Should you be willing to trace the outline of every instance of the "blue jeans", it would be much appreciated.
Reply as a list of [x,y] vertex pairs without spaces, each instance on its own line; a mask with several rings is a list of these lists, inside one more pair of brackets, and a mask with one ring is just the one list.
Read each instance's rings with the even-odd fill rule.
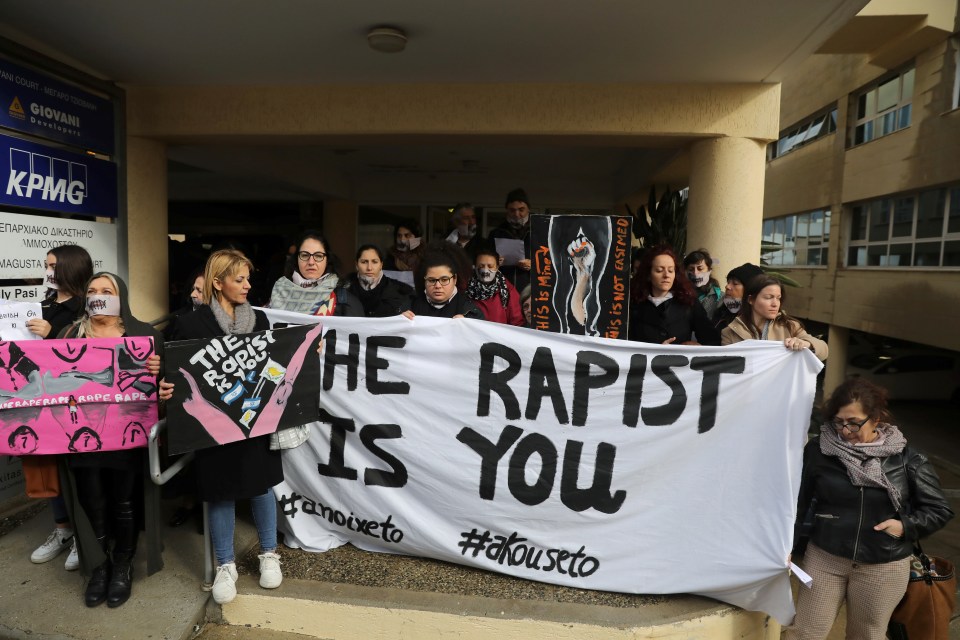
[[[215,555],[219,565],[234,562],[234,558],[235,501],[208,502],[208,509],[210,532]],[[268,489],[264,494],[250,499],[251,507],[261,547],[263,553],[275,551],[277,544],[276,522],[277,524],[276,501],[272,489]]]

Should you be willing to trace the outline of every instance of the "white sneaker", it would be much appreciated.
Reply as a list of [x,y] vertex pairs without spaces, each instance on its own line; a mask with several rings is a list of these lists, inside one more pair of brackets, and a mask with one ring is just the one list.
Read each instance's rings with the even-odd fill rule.
[[280,556],[272,551],[258,556],[260,575],[259,583],[262,588],[272,589],[280,586],[282,579],[282,575],[280,567]]
[[236,587],[236,582],[238,578],[235,563],[231,562],[219,566],[212,589],[214,601],[218,604],[225,604],[234,600],[237,594]]
[[76,542],[76,538],[74,537],[69,553],[64,566],[65,570],[72,571],[79,569],[79,560]]
[[70,547],[73,539],[73,530],[69,528],[55,528],[53,532],[49,535],[46,541],[33,552],[30,558],[33,563],[45,563],[55,558],[62,552]]

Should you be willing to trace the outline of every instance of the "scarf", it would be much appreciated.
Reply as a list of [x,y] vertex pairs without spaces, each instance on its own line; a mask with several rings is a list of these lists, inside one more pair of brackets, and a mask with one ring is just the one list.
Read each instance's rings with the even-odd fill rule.
[[[339,282],[338,277],[331,272],[314,281],[312,286],[304,287],[296,284],[294,280],[283,277],[277,280],[272,290],[268,307],[275,309],[291,311],[319,316],[333,315],[336,302],[336,297],[334,290]],[[300,282],[310,282],[300,277]]]
[[474,274],[469,283],[467,289],[467,296],[473,300],[487,300],[499,293],[502,306],[507,309],[509,300],[509,291],[506,284],[506,279],[500,271],[497,271],[496,275],[493,281],[489,283],[484,283]]
[[228,335],[244,334],[253,332],[255,325],[255,315],[252,307],[248,302],[234,307],[234,319],[230,317],[218,301],[214,298],[209,306],[212,311],[219,326]]
[[824,423],[821,427],[820,446],[821,452],[825,455],[838,458],[845,468],[852,485],[863,487],[876,487],[885,489],[895,509],[899,512],[901,505],[901,496],[898,488],[893,485],[882,471],[882,462],[884,458],[901,453],[906,445],[906,439],[896,426],[885,423],[878,424],[877,431],[879,443],[868,447],[854,445],[844,440],[830,423]]

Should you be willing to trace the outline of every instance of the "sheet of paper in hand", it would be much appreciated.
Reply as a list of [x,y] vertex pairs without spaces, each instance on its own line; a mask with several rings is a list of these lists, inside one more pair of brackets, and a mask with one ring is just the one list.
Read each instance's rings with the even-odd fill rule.
[[279,429],[295,426],[318,420],[319,360],[316,348],[323,325],[317,324],[283,329],[170,343],[167,347],[167,381],[174,383],[174,396],[168,404],[169,444],[171,453],[180,453],[269,434]]
[[155,352],[151,337],[126,337],[8,342],[0,340],[0,454],[15,455],[76,453],[146,447],[148,431],[157,420],[157,381],[146,369],[146,360]]

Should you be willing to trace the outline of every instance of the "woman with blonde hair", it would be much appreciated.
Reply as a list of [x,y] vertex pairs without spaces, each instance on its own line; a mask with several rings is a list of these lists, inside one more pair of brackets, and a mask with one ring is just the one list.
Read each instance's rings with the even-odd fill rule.
[[[260,587],[276,589],[282,582],[276,535],[276,502],[271,488],[284,479],[279,450],[270,450],[270,435],[265,435],[195,451],[195,462],[199,498],[208,504],[210,531],[218,566],[212,592],[215,601],[220,605],[232,601],[236,595],[237,574],[234,549],[235,501],[249,498],[260,541]],[[174,336],[176,340],[207,338],[250,333],[269,329],[269,323],[264,313],[254,309],[246,299],[250,289],[251,261],[241,252],[230,248],[212,253],[205,266],[202,303],[197,310],[180,318]],[[161,399],[167,400],[173,395],[173,384],[163,381],[161,385]]]
[[780,281],[773,277],[764,274],[755,276],[746,286],[742,304],[738,315],[721,333],[721,345],[729,345],[745,340],[767,340],[782,341],[787,349],[798,351],[805,349],[811,349],[819,360],[825,361],[828,355],[828,348],[825,342],[807,333],[801,322],[784,313],[782,309],[783,287]]

